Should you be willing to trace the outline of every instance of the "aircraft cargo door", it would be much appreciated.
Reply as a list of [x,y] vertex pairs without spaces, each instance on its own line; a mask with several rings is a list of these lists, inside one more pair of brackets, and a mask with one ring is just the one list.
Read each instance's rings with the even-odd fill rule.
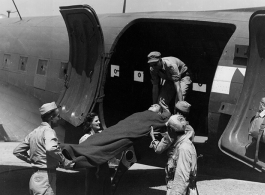
[[99,90],[99,85],[101,77],[103,65],[103,61],[102,54],[104,54],[104,47],[103,34],[98,19],[94,10],[88,5],[81,5],[75,6],[60,7],[60,11],[66,24],[69,38],[70,51],[69,56],[69,64],[71,68],[71,72],[65,86],[65,89],[58,101],[62,108],[61,117],[75,126],[80,125],[86,115],[92,108],[95,102],[94,102]]
[[228,124],[219,141],[219,147],[223,152],[236,159],[258,170],[265,170],[265,143],[256,141],[257,139],[249,135],[249,131],[250,125],[259,109],[261,97],[265,97],[265,11],[257,11],[250,16],[249,27],[249,52],[248,50],[249,57],[242,91],[236,106],[235,111]]

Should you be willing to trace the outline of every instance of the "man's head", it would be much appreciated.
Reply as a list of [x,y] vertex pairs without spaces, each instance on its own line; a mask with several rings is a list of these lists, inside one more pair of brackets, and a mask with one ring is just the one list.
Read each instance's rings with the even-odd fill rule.
[[153,67],[160,67],[162,63],[161,62],[161,53],[156,51],[152,51],[154,52],[149,53],[147,57],[148,57],[148,63],[151,67],[155,68]]
[[259,109],[259,110],[261,113],[264,109],[265,111],[265,97],[261,98]]
[[58,122],[60,119],[59,109],[58,109],[56,104],[54,103],[56,102],[50,102],[52,103],[47,103],[42,105],[39,110],[41,115],[41,117],[44,122],[48,122],[49,123],[53,126],[57,126]]
[[161,110],[161,106],[158,104],[154,104],[150,106],[148,110],[152,111],[156,113],[159,113]]
[[187,116],[189,114],[191,105],[187,102],[185,101],[178,101],[175,106],[176,108],[176,112],[181,114],[185,116]]
[[171,116],[166,124],[166,125],[168,128],[168,133],[171,135],[181,135],[185,133],[185,130],[187,123],[184,117],[180,115],[176,114],[178,115],[173,115]]

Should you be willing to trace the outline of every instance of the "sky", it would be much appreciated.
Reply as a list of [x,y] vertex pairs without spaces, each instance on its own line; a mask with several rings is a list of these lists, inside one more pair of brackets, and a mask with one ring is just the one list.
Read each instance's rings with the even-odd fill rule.
[[[41,16],[60,15],[59,8],[61,6],[87,4],[94,8],[97,14],[104,13],[122,13],[124,0],[12,0],[1,0],[0,13],[7,16],[7,10],[11,11],[10,17],[18,17],[18,13],[14,12],[16,9],[12,1],[14,1],[22,17],[35,16]],[[194,11],[211,10],[230,9],[239,8],[254,7],[265,6],[265,0],[126,0],[126,12],[139,12],[162,11]]]

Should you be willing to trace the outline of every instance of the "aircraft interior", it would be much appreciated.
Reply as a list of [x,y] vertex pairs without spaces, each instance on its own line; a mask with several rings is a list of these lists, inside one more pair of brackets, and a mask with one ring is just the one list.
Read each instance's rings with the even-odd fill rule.
[[[186,99],[192,106],[188,120],[195,130],[196,135],[208,136],[207,120],[208,114],[208,109],[213,79],[219,60],[225,47],[235,30],[235,26],[231,24],[194,21],[182,20],[148,19],[138,19],[129,24],[116,40],[112,48],[113,54],[108,65],[106,73],[105,94],[103,105],[105,123],[107,127],[116,124],[117,122],[134,113],[143,111],[149,108],[152,103],[152,87],[151,78],[147,61],[147,55],[152,51],[161,51],[162,57],[171,56],[175,56],[184,62],[191,69],[193,82],[199,86],[206,85],[206,91],[199,91],[192,86]],[[134,81],[134,71],[142,71],[144,75],[143,82]],[[111,65],[120,65],[119,76],[111,77]],[[171,105],[172,109],[175,106]]]

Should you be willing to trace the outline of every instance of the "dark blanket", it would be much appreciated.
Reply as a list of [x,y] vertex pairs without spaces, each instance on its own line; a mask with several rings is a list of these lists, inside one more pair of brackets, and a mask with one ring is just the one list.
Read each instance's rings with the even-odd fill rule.
[[151,111],[147,110],[147,111],[140,112],[133,114],[121,121],[115,125],[108,128],[101,132],[90,137],[79,145],[71,144],[66,144],[62,145],[63,153],[66,157],[70,159],[74,159],[78,168],[85,167],[92,167],[103,164],[117,155],[121,152],[128,148],[139,138],[144,136],[148,136],[150,132],[150,127],[153,126],[154,131],[158,131],[165,127],[165,123],[169,116],[160,115]]

